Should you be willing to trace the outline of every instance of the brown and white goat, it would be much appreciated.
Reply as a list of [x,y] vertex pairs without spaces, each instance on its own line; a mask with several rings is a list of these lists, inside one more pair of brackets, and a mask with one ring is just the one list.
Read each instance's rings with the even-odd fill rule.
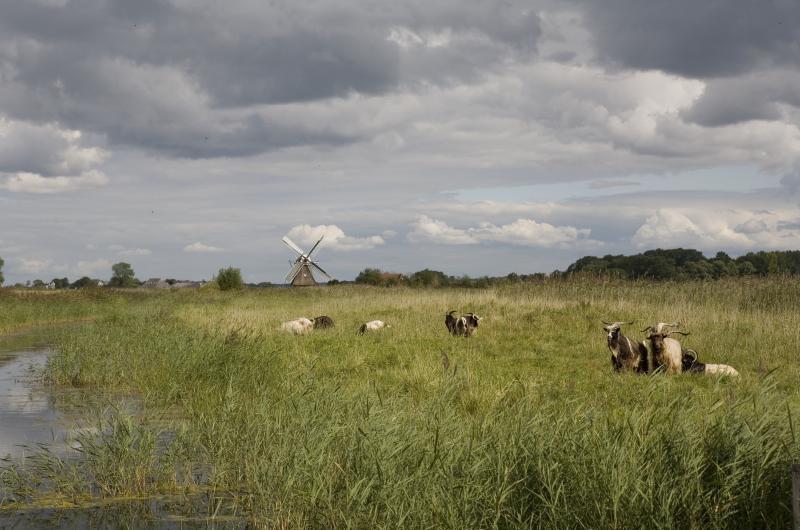
[[674,330],[670,330],[667,328],[680,326],[678,323],[668,323],[660,322],[655,325],[647,327],[641,332],[649,332],[647,338],[650,344],[650,349],[652,356],[652,370],[662,369],[669,373],[681,373],[683,368],[683,351],[679,341],[670,337],[674,333],[678,333],[685,336],[690,333]]
[[600,321],[606,325],[602,328],[607,332],[607,344],[611,354],[611,358],[612,368],[618,372],[627,372],[646,373],[649,371],[648,359],[648,352],[645,345],[636,340],[625,336],[621,331],[621,325],[626,324],[633,324],[633,322],[610,322]]

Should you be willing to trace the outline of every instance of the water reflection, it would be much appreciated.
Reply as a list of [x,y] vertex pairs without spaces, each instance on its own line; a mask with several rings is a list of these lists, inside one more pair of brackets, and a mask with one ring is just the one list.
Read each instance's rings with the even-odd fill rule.
[[34,446],[38,444],[46,444],[65,449],[64,440],[66,432],[64,418],[62,414],[54,408],[52,398],[42,389],[37,387],[33,379],[37,371],[43,369],[51,352],[48,348],[36,347],[30,349],[0,352],[0,457],[20,458],[28,451],[25,446]]
[[[52,350],[47,346],[50,330],[44,329],[22,335],[0,337],[0,458],[18,462],[45,446],[51,454],[68,458],[77,457],[68,444],[74,444],[78,430],[97,432],[96,427],[86,428],[87,424],[98,424],[90,419],[92,409],[103,403],[102,396],[92,396],[79,389],[60,389],[56,392],[40,384],[36,378],[45,367]],[[12,511],[0,511],[0,529],[135,528],[182,529],[205,528],[236,529],[249,527],[238,508],[224,500],[199,495],[192,498],[164,498],[115,500],[79,508],[29,508]],[[117,400],[120,409],[133,412],[139,409],[136,399]],[[0,487],[0,502],[3,498],[2,485]]]
[[200,502],[196,499],[187,499],[177,500],[154,498],[145,500],[130,500],[74,509],[53,509],[49,508],[18,511],[10,514],[0,513],[0,528],[20,530],[37,529],[67,529],[80,528],[103,529],[117,529],[121,528],[170,530],[187,529],[243,529],[254,527],[239,515],[219,515],[213,516],[203,506],[214,506],[214,503]]

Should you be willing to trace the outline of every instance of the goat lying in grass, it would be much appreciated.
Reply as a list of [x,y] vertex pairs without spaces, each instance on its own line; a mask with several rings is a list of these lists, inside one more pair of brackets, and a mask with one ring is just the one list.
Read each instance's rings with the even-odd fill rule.
[[703,373],[711,375],[726,375],[736,377],[740,374],[731,366],[723,364],[707,364],[699,362],[697,352],[690,349],[684,350],[678,341],[669,337],[673,333],[678,333],[686,336],[690,333],[674,330],[668,332],[667,327],[677,327],[678,323],[659,323],[646,329],[651,331],[648,336],[651,345],[655,367],[664,367],[668,373],[679,373],[683,372],[694,373]]
[[685,350],[683,353],[682,365],[684,373],[702,373],[710,375],[722,375],[734,377],[739,377],[738,371],[729,365],[723,364],[708,364],[699,362],[697,353],[693,350]]
[[334,327],[334,322],[332,318],[328,316],[318,316],[313,319],[313,329],[325,329]]
[[359,335],[363,335],[367,332],[376,331],[380,330],[384,328],[390,328],[391,326],[387,324],[380,320],[374,320],[365,323],[360,326],[359,331]]
[[303,334],[307,333],[313,329],[314,324],[309,318],[301,317],[290,321],[283,322],[281,325],[281,330],[297,335]]
[[626,324],[633,324],[633,322],[610,322],[600,321],[606,325],[602,328],[607,332],[607,343],[608,347],[611,352],[611,361],[613,369],[618,372],[626,371],[640,373],[648,373],[648,352],[645,345],[634,339],[629,338],[621,332],[621,325]]

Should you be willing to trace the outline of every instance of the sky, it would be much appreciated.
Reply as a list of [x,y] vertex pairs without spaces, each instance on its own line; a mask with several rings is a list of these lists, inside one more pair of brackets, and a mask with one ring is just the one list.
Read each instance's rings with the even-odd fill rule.
[[279,241],[286,234],[305,249],[326,235],[314,256],[334,277],[347,281],[367,266],[405,273],[429,267],[455,275],[550,272],[586,255],[614,254],[680,246],[739,255],[756,249],[800,249],[800,4],[795,0],[740,0],[649,2],[638,0],[325,0],[136,0],[0,0],[0,251],[6,283],[58,277],[110,277],[113,262],[130,262],[139,278],[210,279],[220,267],[239,266],[247,282],[282,282],[294,254]]

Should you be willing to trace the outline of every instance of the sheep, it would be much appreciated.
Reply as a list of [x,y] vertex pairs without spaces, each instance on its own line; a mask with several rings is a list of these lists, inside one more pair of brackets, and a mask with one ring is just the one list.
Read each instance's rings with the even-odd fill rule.
[[702,373],[710,375],[722,375],[734,377],[738,377],[740,373],[734,368],[725,364],[708,364],[699,362],[697,352],[691,349],[683,351],[682,362],[683,373]]
[[611,354],[611,358],[612,368],[617,372],[625,372],[648,373],[648,352],[646,346],[637,340],[631,339],[624,335],[621,331],[621,325],[626,324],[633,324],[633,322],[611,322],[600,321],[606,325],[602,328],[607,332],[607,344]]
[[390,328],[391,326],[387,324],[380,320],[374,320],[365,323],[360,326],[359,331],[359,335],[363,335],[365,333],[369,331],[377,331],[384,328]]
[[678,333],[686,336],[690,333],[675,330],[670,331],[666,328],[673,327],[677,327],[679,323],[669,323],[659,322],[654,326],[650,326],[641,332],[649,332],[647,338],[650,342],[652,355],[653,369],[664,368],[667,373],[681,373],[683,366],[683,351],[680,342],[670,337],[671,334]]
[[314,324],[309,318],[301,317],[290,321],[283,322],[281,325],[281,330],[289,332],[295,335],[299,335],[307,333],[313,329]]
[[334,322],[332,318],[328,316],[318,316],[313,319],[313,329],[325,329],[334,327]]
[[471,313],[467,313],[456,320],[453,335],[468,337],[474,336],[477,330],[479,323],[482,318],[475,314]]

